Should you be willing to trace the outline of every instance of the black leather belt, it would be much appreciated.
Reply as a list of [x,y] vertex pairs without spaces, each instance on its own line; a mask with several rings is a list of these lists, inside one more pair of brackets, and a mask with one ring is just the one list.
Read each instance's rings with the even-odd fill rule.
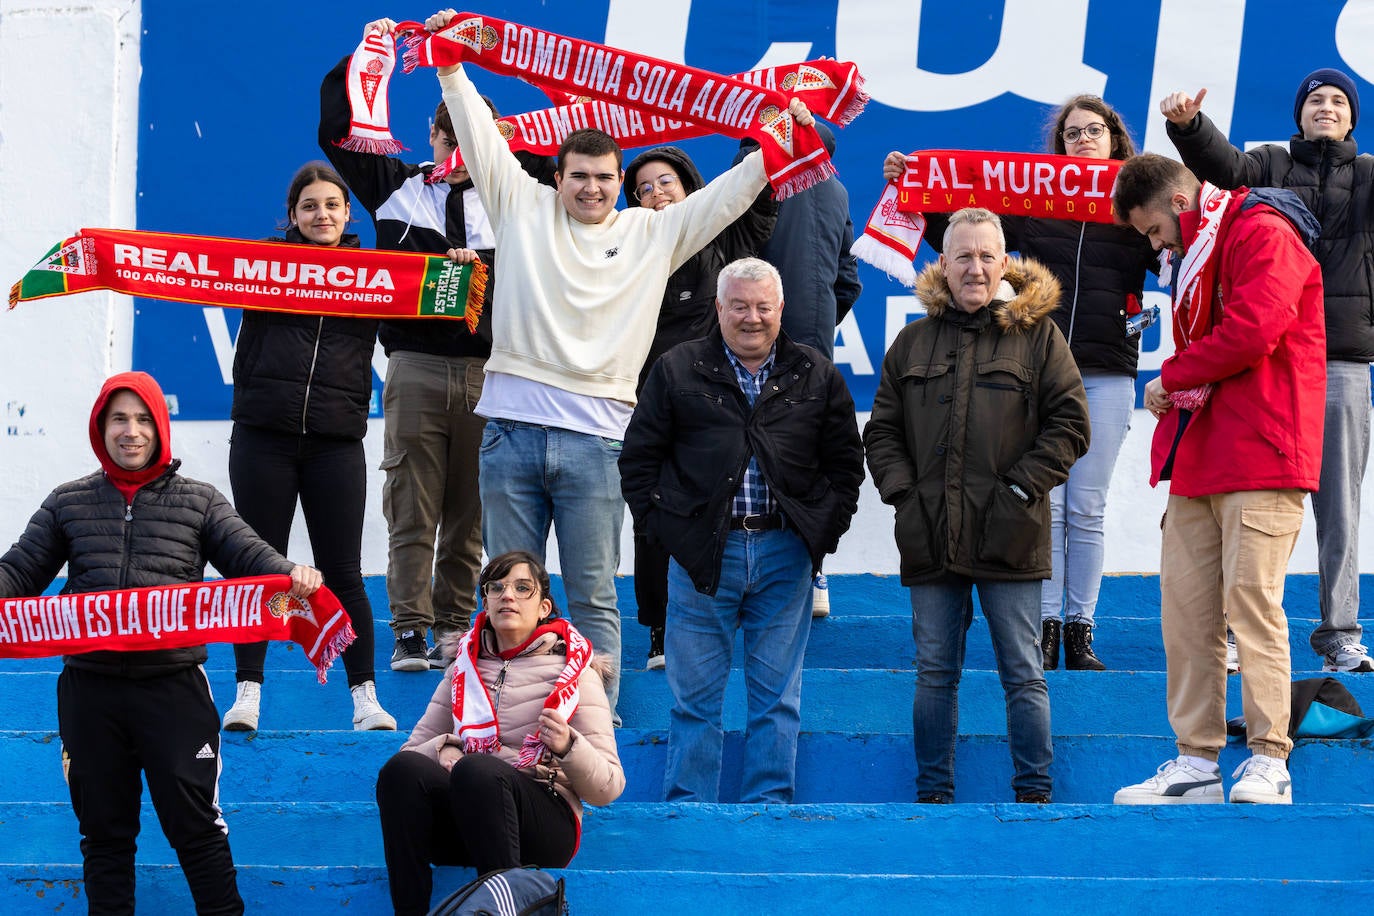
[[780,529],[784,527],[783,517],[779,512],[768,515],[752,515],[741,517],[731,517],[730,530],[760,531]]

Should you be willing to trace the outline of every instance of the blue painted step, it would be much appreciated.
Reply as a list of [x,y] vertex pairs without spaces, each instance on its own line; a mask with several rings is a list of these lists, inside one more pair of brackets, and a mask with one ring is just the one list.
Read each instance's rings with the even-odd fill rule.
[[[299,803],[372,802],[376,772],[399,747],[400,737],[383,733],[264,731],[253,735],[231,734],[224,736],[221,797],[226,804],[282,800]],[[911,734],[803,733],[798,747],[797,803],[907,803],[914,799],[915,771]],[[1157,764],[1177,754],[1172,737],[1105,734],[1101,736],[1060,736],[1055,739],[1055,801],[1065,803],[1109,803],[1116,788],[1151,776]],[[1300,803],[1341,803],[1374,797],[1374,788],[1366,774],[1374,773],[1374,741],[1301,741],[1289,764]],[[66,802],[69,794],[61,777],[58,738],[52,733],[0,732],[0,758],[11,772],[25,773],[25,779],[0,781],[0,803]],[[989,803],[1011,801],[1011,767],[1005,739],[993,736],[964,736],[957,743],[956,802]],[[616,734],[628,785],[621,801],[659,801],[662,790],[667,734],[659,730],[622,729]],[[743,740],[741,732],[728,732],[723,763],[722,800],[736,800]],[[1223,752],[1221,765],[1228,782],[1231,772],[1249,753],[1235,742]]]

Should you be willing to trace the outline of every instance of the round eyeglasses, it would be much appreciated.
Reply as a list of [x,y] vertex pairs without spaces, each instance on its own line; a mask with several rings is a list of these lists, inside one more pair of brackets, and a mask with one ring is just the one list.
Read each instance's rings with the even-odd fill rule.
[[509,587],[518,599],[527,599],[536,594],[538,590],[535,583],[525,580],[518,580],[513,583],[492,580],[485,583],[482,587],[483,594],[490,599],[496,599],[501,597]]
[[1074,127],[1061,131],[1061,135],[1066,144],[1074,144],[1084,135],[1091,140],[1100,139],[1107,131],[1106,124],[1096,122],[1080,128]]
[[653,180],[640,183],[635,190],[636,200],[641,200],[657,190],[667,194],[679,184],[679,177],[671,173],[664,173]]

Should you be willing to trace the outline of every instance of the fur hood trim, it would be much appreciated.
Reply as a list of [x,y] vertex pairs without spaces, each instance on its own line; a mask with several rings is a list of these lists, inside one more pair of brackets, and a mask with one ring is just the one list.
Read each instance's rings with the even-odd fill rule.
[[[1058,280],[1043,266],[1032,259],[1012,256],[1009,261],[1001,286],[989,307],[999,328],[1006,332],[1027,332],[1060,305],[1061,289]],[[952,294],[938,262],[929,263],[918,277],[915,289],[917,297],[925,306],[929,316],[938,317],[953,307]]]

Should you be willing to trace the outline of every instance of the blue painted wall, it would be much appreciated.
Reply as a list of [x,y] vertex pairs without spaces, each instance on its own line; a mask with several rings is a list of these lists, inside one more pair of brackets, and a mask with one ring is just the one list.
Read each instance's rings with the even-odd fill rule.
[[[677,46],[689,64],[725,73],[755,67],[773,42],[809,43],[808,58],[871,47],[867,35],[893,42],[860,64],[873,82],[874,100],[864,115],[840,135],[836,162],[851,195],[854,222],[860,227],[881,188],[880,160],[888,150],[945,147],[1042,150],[1052,103],[1084,89],[1098,91],[1123,114],[1139,146],[1149,122],[1159,120],[1152,80],[1157,61],[1181,52],[1156,38],[1177,26],[1181,7],[1172,0],[1120,3],[1103,0],[967,0],[958,4],[860,0],[783,0],[742,4],[735,0],[695,0],[646,5],[626,0],[552,3],[487,2],[480,11],[597,41],[615,39],[636,48]],[[353,46],[378,5],[352,2],[321,5],[242,0],[231,11],[210,3],[144,0],[138,190],[138,228],[251,238],[269,236],[285,221],[284,187],[300,163],[321,157],[315,143],[318,81]],[[1317,66],[1338,65],[1357,73],[1364,60],[1345,60],[1338,49],[1363,48],[1350,18],[1338,24],[1345,3],[1312,3],[1296,16],[1291,2],[1249,0],[1231,35],[1209,34],[1213,52],[1224,58],[1239,43],[1232,140],[1284,139],[1292,130],[1291,106],[1298,79]],[[135,321],[134,366],[155,374],[178,403],[180,419],[225,419],[230,399],[227,344],[237,334],[237,314],[140,300]],[[860,410],[869,409],[889,327],[904,320],[907,290],[866,266],[861,268],[865,289],[853,326],[843,326],[837,356]],[[439,98],[432,73],[418,72],[392,80],[393,126],[417,161],[427,156],[428,117]],[[544,95],[519,82],[479,73],[476,78],[505,114],[545,107]],[[715,137],[686,144],[708,176],[728,166],[734,142]],[[932,74],[961,74],[954,93],[936,89],[914,98],[900,89]],[[1144,366],[1161,345],[1158,325],[1143,335]],[[1028,16],[1041,32],[1024,28],[1002,41],[1002,24]],[[1078,82],[1055,84],[1054,73],[1083,74]],[[387,10],[421,19],[428,7]],[[356,227],[369,245],[371,228],[364,217]],[[1204,110],[1216,110],[1215,91]]]

